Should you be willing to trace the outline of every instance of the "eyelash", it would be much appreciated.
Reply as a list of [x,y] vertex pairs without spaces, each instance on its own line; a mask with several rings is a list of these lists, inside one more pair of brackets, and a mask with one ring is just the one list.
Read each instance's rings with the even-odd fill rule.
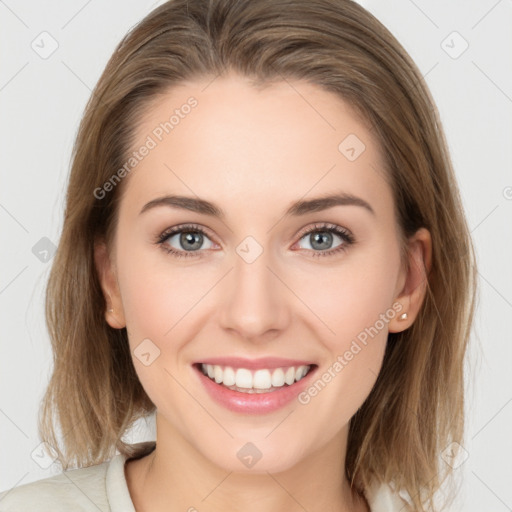
[[[355,239],[349,231],[336,225],[327,223],[319,223],[301,233],[299,237],[299,240],[312,233],[321,232],[329,232],[338,235],[344,242],[334,249],[322,251],[313,251],[313,257],[333,256],[343,251],[347,250],[348,246],[355,244]],[[157,237],[156,244],[161,246],[164,251],[178,258],[185,257],[202,257],[201,251],[178,251],[171,247],[165,245],[165,242],[174,234],[185,232],[190,233],[200,233],[206,237],[210,238],[207,232],[200,226],[196,224],[187,224],[174,227],[167,230],[162,233]]]

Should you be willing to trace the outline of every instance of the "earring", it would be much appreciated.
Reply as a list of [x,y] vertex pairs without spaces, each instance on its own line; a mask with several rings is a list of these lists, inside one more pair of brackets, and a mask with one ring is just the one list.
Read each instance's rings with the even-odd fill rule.
[[408,314],[406,313],[402,313],[404,314],[400,315],[399,320],[406,320],[408,318]]

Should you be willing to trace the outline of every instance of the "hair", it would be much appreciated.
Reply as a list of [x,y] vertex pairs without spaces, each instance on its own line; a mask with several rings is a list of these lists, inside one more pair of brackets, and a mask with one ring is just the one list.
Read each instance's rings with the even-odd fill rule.
[[[141,117],[154,101],[180,83],[237,73],[262,86],[284,80],[304,80],[333,93],[350,105],[369,124],[384,155],[385,173],[393,192],[397,222],[405,255],[405,241],[421,227],[428,228],[432,239],[432,261],[425,298],[415,322],[402,333],[389,333],[382,369],[368,397],[350,421],[345,471],[352,486],[361,492],[375,480],[392,483],[408,492],[417,511],[433,506],[433,498],[451,469],[440,460],[440,452],[452,442],[462,443],[464,432],[464,360],[475,308],[476,286],[475,255],[437,108],[418,68],[396,38],[372,15],[352,0],[172,0],[155,9],[124,36],[110,59],[85,108],[73,150],[63,228],[46,291],[46,318],[53,350],[53,370],[38,416],[40,437],[55,450],[64,469],[99,464],[119,452],[131,457],[134,448],[122,438],[135,421],[156,410],[139,381],[131,358],[126,329],[112,329],[105,320],[106,303],[94,263],[94,243],[101,239],[111,243],[116,227],[119,203],[127,178],[101,199],[95,194],[127,160]],[[56,427],[61,429],[62,443],[60,447]]]

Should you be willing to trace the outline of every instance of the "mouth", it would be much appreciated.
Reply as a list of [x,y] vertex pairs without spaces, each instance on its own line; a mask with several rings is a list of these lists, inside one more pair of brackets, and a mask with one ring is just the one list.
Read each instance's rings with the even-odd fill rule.
[[273,412],[292,402],[297,395],[306,388],[318,368],[316,364],[304,361],[296,361],[280,359],[265,359],[254,361],[233,358],[229,360],[225,359],[215,359],[196,363],[192,365],[200,381],[211,398],[220,405],[234,412],[259,414]]
[[287,366],[275,368],[264,368],[256,370],[252,370],[247,368],[234,368],[230,366],[225,366],[201,363],[198,363],[196,367],[206,376],[217,384],[231,390],[243,393],[265,393],[274,392],[286,386],[291,386],[308,375],[314,365],[309,364],[305,365]]

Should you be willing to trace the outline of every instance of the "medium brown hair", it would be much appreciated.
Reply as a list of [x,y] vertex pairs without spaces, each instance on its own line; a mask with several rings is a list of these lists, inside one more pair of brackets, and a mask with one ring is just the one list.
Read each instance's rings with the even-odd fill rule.
[[[74,146],[62,234],[47,287],[46,316],[54,354],[53,372],[39,412],[40,437],[55,449],[64,468],[101,463],[114,455],[116,449],[130,457],[132,450],[122,438],[135,421],[156,409],[140,384],[131,359],[126,329],[112,329],[105,320],[106,305],[94,264],[93,244],[99,239],[112,240],[124,181],[100,199],[95,194],[127,160],[138,124],[151,102],[181,82],[215,77],[233,71],[261,85],[284,80],[305,80],[333,93],[351,105],[370,125],[385,157],[385,174],[392,188],[399,228],[403,243],[421,227],[429,229],[432,239],[432,263],[425,300],[413,325],[403,332],[389,334],[382,368],[371,394],[350,421],[346,466],[347,478],[360,490],[375,480],[390,482],[409,492],[417,510],[423,510],[451,469],[439,460],[440,453],[450,442],[462,442],[464,431],[464,358],[473,317],[476,288],[474,252],[437,109],[419,70],[400,44],[375,17],[351,0],[172,0],[154,10],[123,38],[109,61],[87,105]],[[62,446],[58,444],[57,425],[61,428]]]

